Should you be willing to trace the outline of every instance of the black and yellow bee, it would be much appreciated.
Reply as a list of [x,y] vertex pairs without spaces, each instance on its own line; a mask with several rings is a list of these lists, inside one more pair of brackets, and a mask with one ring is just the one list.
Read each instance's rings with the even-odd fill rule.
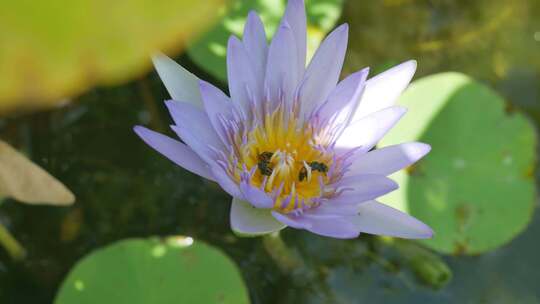
[[273,155],[273,153],[269,152],[264,152],[258,155],[258,168],[260,171],[262,175],[270,176],[272,174],[273,170],[271,166],[270,165],[270,161]]
[[[328,170],[328,168],[326,164],[319,162],[313,161],[307,164],[313,171],[318,171],[322,173],[326,173]],[[306,179],[308,174],[307,170],[305,166],[304,166],[300,169],[299,174],[299,181],[302,181]]]
[[299,180],[300,182],[304,180],[305,179],[306,179],[308,172],[307,174],[307,170],[305,166],[302,166],[302,167],[299,172]]
[[312,170],[321,172],[322,173],[326,173],[328,170],[328,166],[323,163],[318,162],[314,161],[312,162],[310,162],[309,165],[310,166]]

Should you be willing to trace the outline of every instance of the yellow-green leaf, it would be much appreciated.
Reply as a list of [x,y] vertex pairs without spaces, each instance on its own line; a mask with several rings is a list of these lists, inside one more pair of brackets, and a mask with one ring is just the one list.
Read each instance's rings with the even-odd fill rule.
[[224,0],[166,0],[146,1],[64,0],[34,1],[23,0],[19,1],[4,1],[0,10],[0,113],[17,107],[21,108],[50,106],[65,101],[66,98],[82,92],[95,84],[113,84],[133,78],[150,67],[149,54],[161,49],[178,50],[195,34],[202,31],[218,14]]

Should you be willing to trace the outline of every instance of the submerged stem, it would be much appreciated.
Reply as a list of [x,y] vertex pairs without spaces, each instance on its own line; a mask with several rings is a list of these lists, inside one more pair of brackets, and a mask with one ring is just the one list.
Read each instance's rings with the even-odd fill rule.
[[289,249],[281,237],[279,231],[263,236],[263,246],[267,252],[278,266],[283,273],[288,273],[303,266],[303,262],[300,258],[297,253]]
[[11,257],[15,260],[20,260],[25,258],[26,252],[22,245],[14,238],[4,225],[0,224],[0,243],[6,250]]
[[444,260],[437,254],[422,246],[416,242],[396,239],[385,240],[381,238],[381,241],[395,248],[405,259],[407,264],[419,280],[435,289],[439,289],[447,285],[452,280],[452,271]]

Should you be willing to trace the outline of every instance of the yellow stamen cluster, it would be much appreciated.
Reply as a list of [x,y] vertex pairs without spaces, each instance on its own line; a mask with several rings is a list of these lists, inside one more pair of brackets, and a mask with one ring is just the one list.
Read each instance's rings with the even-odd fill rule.
[[[326,169],[330,167],[332,162],[332,156],[313,147],[325,144],[319,140],[312,127],[305,123],[301,123],[293,117],[286,119],[284,111],[278,110],[265,116],[262,123],[249,133],[247,139],[247,145],[243,145],[240,152],[238,171],[245,165],[248,169],[257,168],[251,180],[252,185],[259,188],[265,183],[264,190],[269,193],[282,188],[273,208],[283,212],[291,211],[301,202],[308,206],[312,203],[310,199],[321,195],[320,178],[325,183],[328,179]],[[282,200],[292,195],[291,200],[286,206],[282,206]]]

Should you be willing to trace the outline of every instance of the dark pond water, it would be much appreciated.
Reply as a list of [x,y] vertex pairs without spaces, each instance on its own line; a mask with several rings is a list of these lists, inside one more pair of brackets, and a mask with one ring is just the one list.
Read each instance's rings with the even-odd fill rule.
[[[419,280],[410,264],[400,251],[373,237],[363,237],[357,240],[339,241],[318,237],[305,232],[286,229],[282,238],[299,256],[304,265],[291,272],[281,271],[264,248],[262,240],[237,238],[230,232],[228,219],[229,197],[216,186],[174,166],[142,143],[130,129],[136,124],[144,124],[168,133],[169,118],[161,102],[168,97],[156,74],[152,72],[135,81],[118,87],[95,89],[75,99],[71,105],[59,109],[3,119],[0,123],[0,136],[18,148],[28,152],[32,159],[66,184],[77,196],[77,204],[68,208],[26,206],[9,200],[2,202],[0,219],[28,250],[28,258],[16,264],[0,249],[0,303],[50,303],[65,275],[78,259],[94,249],[123,238],[178,234],[188,235],[220,247],[237,262],[247,283],[253,303],[540,303],[540,241],[540,215],[537,211],[528,229],[507,245],[493,252],[474,257],[441,256],[453,272],[452,283],[438,290]],[[491,86],[508,100],[510,109],[525,112],[539,127],[540,123],[540,1],[515,0],[441,1],[384,0],[380,1],[347,1],[342,20],[351,24],[350,47],[344,74],[349,73],[367,65],[381,67],[409,58],[416,58],[419,62],[418,77],[442,71],[461,71]],[[213,79],[193,65],[187,57],[178,57],[179,61],[193,70],[203,79]]]

